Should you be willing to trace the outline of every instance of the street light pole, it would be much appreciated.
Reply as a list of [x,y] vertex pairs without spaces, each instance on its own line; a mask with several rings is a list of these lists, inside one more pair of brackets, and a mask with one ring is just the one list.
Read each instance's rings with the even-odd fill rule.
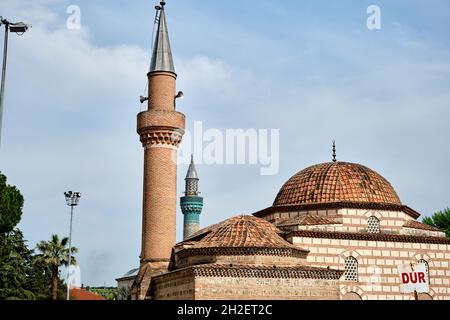
[[66,274],[67,296],[67,300],[70,300],[70,292],[69,277],[70,273],[69,272],[71,264],[72,248],[72,235],[73,217],[74,207],[77,206],[81,197],[81,193],[69,191],[69,192],[64,193],[66,200],[67,205],[71,207],[70,227],[69,240],[69,248],[68,265]]
[[5,25],[4,45],[3,58],[2,71],[0,93],[0,144],[1,146],[2,129],[3,119],[4,101],[4,97],[6,77],[7,55],[8,51],[8,47],[9,31],[13,32],[19,35],[21,35],[27,31],[30,26],[25,24],[22,22],[16,23],[12,23],[0,16],[0,26]]
[[67,300],[70,300],[70,291],[69,278],[70,274],[71,258],[71,251],[72,243],[71,245],[72,239],[72,234],[73,216],[74,206],[71,206],[71,213],[70,224],[69,243],[69,250],[68,265],[66,277],[67,279],[66,281],[67,285]]
[[[0,97],[0,143],[1,145],[2,126],[3,120],[4,98],[4,94],[6,77],[7,55],[8,44],[9,28],[9,24],[6,20],[5,26],[4,45],[3,57],[2,72],[1,82]],[[1,22],[2,24],[3,22],[3,18]]]

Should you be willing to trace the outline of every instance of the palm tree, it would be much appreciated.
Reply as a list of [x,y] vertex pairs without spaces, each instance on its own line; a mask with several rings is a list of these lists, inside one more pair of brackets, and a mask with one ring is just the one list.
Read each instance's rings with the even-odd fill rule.
[[[56,301],[57,297],[57,289],[58,283],[59,267],[64,266],[68,267],[69,254],[69,250],[67,247],[70,238],[63,238],[61,241],[57,235],[52,235],[52,239],[49,241],[42,241],[37,244],[37,250],[42,253],[37,256],[37,261],[41,261],[50,268],[51,272],[51,299]],[[76,259],[72,256],[79,251],[76,247],[71,247],[71,265],[77,265]]]

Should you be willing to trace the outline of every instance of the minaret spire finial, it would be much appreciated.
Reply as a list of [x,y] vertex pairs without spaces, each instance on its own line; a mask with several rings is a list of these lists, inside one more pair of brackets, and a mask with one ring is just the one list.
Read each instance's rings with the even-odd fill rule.
[[337,162],[336,147],[336,142],[337,141],[333,140],[333,162],[335,163]]
[[166,18],[165,13],[165,8],[166,2],[162,0],[159,5],[154,8],[157,10],[157,17],[158,27],[155,40],[153,46],[153,50],[150,69],[150,73],[153,72],[158,71],[175,73],[175,71],[171,49],[170,45],[169,36]]

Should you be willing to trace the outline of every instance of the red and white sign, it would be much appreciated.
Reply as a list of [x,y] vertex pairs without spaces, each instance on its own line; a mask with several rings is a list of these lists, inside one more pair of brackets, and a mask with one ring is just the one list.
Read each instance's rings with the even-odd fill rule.
[[398,270],[400,277],[400,292],[406,294],[415,293],[413,292],[422,293],[429,293],[430,289],[429,286],[429,282],[427,268],[427,264],[419,264],[413,265],[402,265],[398,266]]

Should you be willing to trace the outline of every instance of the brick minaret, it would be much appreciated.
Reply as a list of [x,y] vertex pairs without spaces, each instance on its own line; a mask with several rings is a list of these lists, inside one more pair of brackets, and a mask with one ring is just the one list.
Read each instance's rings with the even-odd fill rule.
[[195,165],[193,155],[185,180],[185,196],[181,198],[180,204],[184,217],[184,241],[190,237],[194,234],[199,231],[200,227],[200,215],[202,211],[204,203],[199,191],[199,177]]
[[157,6],[158,14],[158,28],[153,51],[150,70],[148,74],[148,110],[140,113],[138,117],[138,133],[144,148],[143,218],[142,225],[142,249],[140,259],[140,271],[133,286],[133,296],[137,299],[144,299],[148,297],[148,291],[152,276],[167,271],[172,249],[176,242],[176,213],[177,193],[176,189],[177,177],[177,150],[184,134],[185,122],[185,116],[175,110],[176,90],[176,75],[172,57],[165,14],[165,2],[161,2],[161,6]]

